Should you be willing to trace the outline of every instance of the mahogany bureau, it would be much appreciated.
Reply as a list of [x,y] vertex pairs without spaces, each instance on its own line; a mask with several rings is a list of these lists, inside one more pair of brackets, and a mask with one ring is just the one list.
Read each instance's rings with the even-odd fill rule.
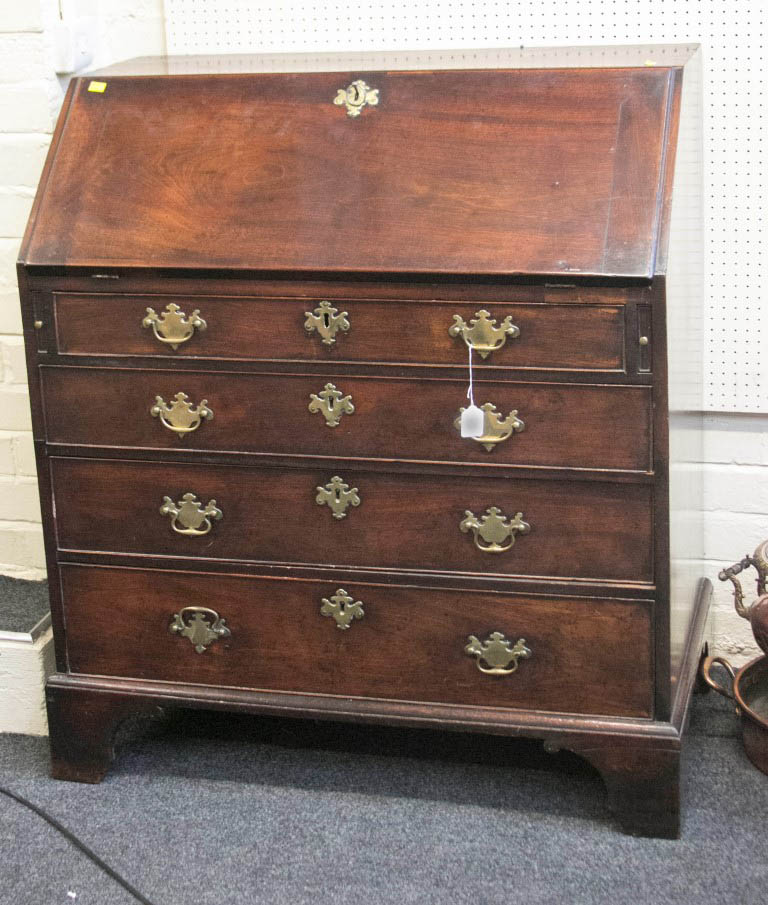
[[[22,247],[19,269],[57,658],[47,689],[54,777],[97,783],[108,767],[116,725],[132,713],[179,706],[529,736],[582,755],[603,774],[612,806],[627,831],[673,837],[678,831],[678,769],[682,731],[702,645],[710,589],[685,565],[699,558],[699,493],[692,452],[699,441],[700,268],[697,52],[669,47],[650,62],[637,50],[627,63],[580,69],[521,52],[508,68],[493,70],[298,72],[204,72],[207,63],[144,60],[71,82]],[[481,435],[461,436],[470,356]]]

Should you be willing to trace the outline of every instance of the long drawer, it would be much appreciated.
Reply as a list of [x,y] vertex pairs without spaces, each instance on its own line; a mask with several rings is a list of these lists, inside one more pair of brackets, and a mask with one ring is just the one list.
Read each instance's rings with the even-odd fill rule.
[[605,386],[477,380],[474,391],[476,404],[488,406],[484,434],[480,439],[462,438],[456,421],[461,407],[467,405],[465,380],[374,378],[352,376],[254,375],[152,370],[43,367],[42,371],[47,439],[54,443],[344,457],[571,467],[648,471],[651,467],[651,388],[639,386]]
[[398,300],[199,297],[164,295],[116,295],[56,293],[54,300],[57,348],[61,353],[100,355],[160,355],[222,359],[267,360],[271,359],[464,365],[468,354],[461,331],[448,332],[460,317],[470,342],[500,346],[486,357],[486,363],[495,367],[616,371],[624,368],[624,309],[622,305],[453,302]]
[[488,478],[366,472],[342,468],[261,468],[52,458],[51,463],[58,543],[61,550],[127,553],[260,562],[301,563],[391,569],[647,582],[653,578],[651,487],[641,484]]
[[285,580],[229,575],[63,565],[61,569],[69,667],[72,672],[191,683],[352,696],[645,717],[651,713],[651,602],[579,598],[544,598],[356,583],[341,587],[334,581]]

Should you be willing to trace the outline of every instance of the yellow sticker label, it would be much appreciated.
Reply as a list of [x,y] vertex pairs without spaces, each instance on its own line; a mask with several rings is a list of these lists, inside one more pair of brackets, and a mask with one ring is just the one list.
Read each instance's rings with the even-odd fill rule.
[[90,81],[87,91],[91,92],[98,93],[104,93],[107,87],[107,83],[102,81]]

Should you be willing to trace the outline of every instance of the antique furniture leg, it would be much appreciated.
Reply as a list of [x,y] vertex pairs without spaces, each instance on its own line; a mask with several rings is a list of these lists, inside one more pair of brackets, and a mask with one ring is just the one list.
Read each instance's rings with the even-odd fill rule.
[[690,703],[694,688],[699,679],[701,656],[708,651],[704,638],[712,591],[711,583],[705,579],[699,583],[675,687],[676,691],[669,721],[657,722],[618,734],[578,736],[556,741],[560,747],[567,748],[585,759],[600,772],[607,789],[609,806],[624,831],[631,835],[678,839],[680,832],[680,760],[683,734],[686,728]]
[[696,675],[693,691],[696,694],[707,694],[711,691],[711,687],[704,678],[701,671],[704,662],[709,655],[709,644],[705,643],[702,648]]
[[600,772],[607,789],[609,807],[616,817],[623,831],[631,835],[676,839],[680,835],[679,769],[680,755],[679,740],[673,739],[666,741],[660,739],[614,738],[592,747],[569,746],[574,752],[588,761]]
[[53,676],[45,687],[50,739],[52,774],[53,778],[90,783],[101,782],[114,756],[114,738],[120,724],[131,716],[158,710],[157,706],[145,700],[83,688],[67,681],[66,676]]

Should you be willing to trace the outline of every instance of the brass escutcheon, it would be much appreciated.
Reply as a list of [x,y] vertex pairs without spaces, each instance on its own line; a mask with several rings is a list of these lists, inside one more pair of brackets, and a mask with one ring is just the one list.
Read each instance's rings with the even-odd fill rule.
[[515,537],[516,533],[527,534],[530,530],[530,525],[522,519],[522,512],[517,512],[512,520],[508,520],[497,507],[490,507],[479,520],[470,510],[465,510],[465,517],[461,522],[459,526],[462,533],[473,532],[475,545],[480,551],[488,553],[501,553],[510,549],[515,544]]
[[188,638],[197,652],[201,654],[212,644],[219,640],[230,637],[231,633],[226,624],[226,620],[220,617],[216,611],[205,607],[191,606],[183,608],[179,613],[174,614],[169,627],[169,632]]
[[162,315],[158,315],[151,306],[146,309],[146,315],[142,321],[142,327],[146,328],[151,326],[156,339],[176,350],[179,345],[189,340],[197,329],[202,332],[208,327],[206,321],[199,316],[199,309],[194,309],[189,319],[176,303],[168,303]]
[[330,345],[335,344],[337,332],[349,332],[350,324],[348,317],[348,312],[344,311],[340,313],[327,300],[323,300],[313,312],[305,311],[306,319],[304,325],[306,331],[311,334],[317,332],[323,344]]
[[371,89],[362,78],[354,81],[346,88],[337,89],[337,94],[332,102],[336,105],[346,105],[347,112],[350,117],[358,117],[366,105],[374,106],[379,104],[379,89]]
[[317,494],[316,499],[317,504],[329,506],[335,519],[342,519],[346,517],[346,510],[349,506],[356,507],[360,505],[361,501],[356,488],[350,488],[339,476],[335,476],[326,485],[316,487]]
[[[484,416],[483,435],[471,438],[476,442],[481,443],[488,452],[492,451],[496,444],[503,442],[514,433],[518,433],[524,430],[525,425],[523,421],[517,417],[517,410],[512,410],[506,418],[502,419],[495,406],[491,403],[486,403],[481,406]],[[454,423],[457,430],[461,432],[461,417],[466,408],[462,407]]]
[[476,657],[476,665],[481,672],[491,675],[510,675],[517,670],[520,659],[526,659],[532,656],[532,651],[527,647],[525,639],[518,639],[512,647],[509,642],[501,632],[493,632],[485,642],[481,642],[475,635],[470,635],[464,650],[470,656]]
[[453,315],[454,323],[448,331],[452,337],[461,336],[467,346],[478,352],[485,359],[490,353],[503,347],[506,342],[507,337],[516,338],[521,334],[519,328],[513,324],[510,316],[505,317],[501,324],[497,328],[495,319],[491,319],[490,312],[486,310],[478,310],[468,326],[460,315]]
[[217,507],[215,499],[211,499],[204,508],[194,493],[185,493],[180,502],[175,504],[169,496],[164,496],[162,505],[159,510],[161,514],[170,516],[172,529],[179,534],[190,536],[199,536],[207,534],[212,528],[211,519],[220,520],[223,516],[222,511]]
[[336,628],[343,630],[348,629],[353,619],[362,619],[364,615],[363,605],[362,601],[355,601],[344,589],[339,588],[330,599],[322,598],[320,611],[323,616],[332,617],[336,622]]
[[310,402],[307,409],[312,413],[322,412],[328,427],[334,427],[338,425],[343,414],[353,414],[355,410],[351,400],[351,395],[343,396],[333,383],[327,383],[322,391],[318,394],[310,394]]
[[151,407],[150,412],[153,417],[159,417],[163,425],[181,437],[197,429],[204,420],[212,420],[213,412],[207,405],[207,399],[203,399],[198,406],[194,406],[188,401],[188,397],[184,392],[179,392],[174,396],[173,401],[168,405],[161,396],[155,396],[155,404]]

